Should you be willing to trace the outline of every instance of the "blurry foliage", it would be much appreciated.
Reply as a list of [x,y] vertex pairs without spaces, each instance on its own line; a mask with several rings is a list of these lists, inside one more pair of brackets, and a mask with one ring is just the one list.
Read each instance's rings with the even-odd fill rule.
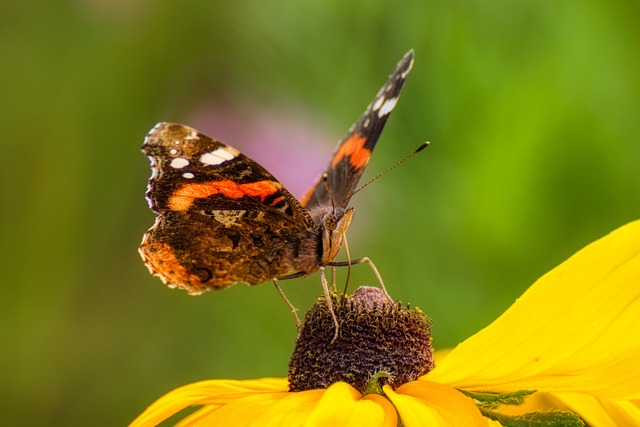
[[[638,2],[564,1],[343,2],[251,1],[104,1],[47,2],[34,0],[3,5],[0,21],[0,119],[4,199],[0,223],[3,245],[0,325],[4,350],[1,354],[2,425],[124,425],[161,393],[191,381],[209,378],[283,376],[296,334],[293,320],[271,285],[241,286],[196,298],[164,288],[158,279],[149,276],[136,252],[141,236],[154,220],[143,197],[150,169],[139,149],[145,132],[160,119],[193,123],[203,105],[233,103],[294,121],[299,110],[324,130],[327,141],[317,152],[327,153],[364,108],[407,49],[416,51],[416,64],[369,168],[370,177],[429,139],[431,148],[358,194],[354,203],[357,209],[349,240],[353,256],[369,256],[376,262],[393,296],[421,307],[434,318],[435,346],[452,346],[494,319],[539,276],[588,242],[640,215],[640,68]],[[314,277],[283,284],[290,298],[304,311],[320,293],[319,279]],[[366,266],[354,267],[352,286],[374,282]],[[213,136],[249,151],[255,140],[244,146],[207,129]],[[287,164],[274,174],[286,174]]]

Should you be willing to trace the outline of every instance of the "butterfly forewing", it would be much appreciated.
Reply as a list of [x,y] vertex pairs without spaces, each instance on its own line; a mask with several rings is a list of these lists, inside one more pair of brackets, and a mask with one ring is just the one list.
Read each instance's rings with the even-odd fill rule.
[[333,202],[336,206],[346,207],[367,165],[368,161],[388,118],[395,106],[408,74],[413,64],[413,51],[409,51],[398,64],[386,83],[380,90],[363,115],[352,126],[346,136],[339,141],[335,152],[326,172],[327,179],[326,184],[320,178],[302,199],[303,205],[309,210],[319,206],[324,206]]
[[[293,219],[299,219],[299,209],[293,208],[300,203],[265,169],[257,163],[235,149],[209,137],[187,126],[170,123],[159,123],[149,133],[142,148],[150,160],[152,168],[152,174],[146,195],[151,209],[158,214],[170,211],[190,211],[235,210],[240,205],[259,205],[268,210],[276,210]],[[311,224],[305,217],[304,222]]]

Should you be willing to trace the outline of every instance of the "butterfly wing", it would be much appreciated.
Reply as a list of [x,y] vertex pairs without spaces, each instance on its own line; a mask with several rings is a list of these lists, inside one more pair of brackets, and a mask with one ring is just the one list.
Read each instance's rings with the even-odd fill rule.
[[[346,136],[340,140],[332,159],[326,171],[327,178],[326,185],[321,177],[302,199],[302,204],[311,212],[317,207],[331,205],[331,197],[336,205],[342,208],[346,207],[363,173],[368,161],[388,118],[395,106],[407,76],[411,69],[414,56],[413,51],[409,51],[398,64],[386,83],[380,90],[359,120],[353,124]],[[332,194],[327,193],[327,187]]]
[[159,123],[149,133],[142,148],[151,161],[152,172],[147,191],[148,206],[159,215],[155,224],[144,236],[140,252],[151,273],[157,275],[168,285],[183,288],[195,294],[208,289],[220,289],[238,282],[253,284],[300,271],[300,266],[296,264],[296,255],[307,241],[313,241],[314,223],[299,202],[263,167],[234,149],[204,135],[189,127],[177,124]]

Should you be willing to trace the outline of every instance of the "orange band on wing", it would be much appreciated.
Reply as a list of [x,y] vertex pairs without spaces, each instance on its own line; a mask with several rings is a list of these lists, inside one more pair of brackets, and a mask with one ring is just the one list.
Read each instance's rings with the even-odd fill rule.
[[149,241],[148,236],[146,235],[139,250],[144,260],[145,264],[151,273],[161,278],[164,283],[172,287],[176,286],[193,294],[200,293],[208,289],[206,285],[202,284],[200,279],[197,275],[193,274],[180,264],[171,246],[165,243]]
[[185,185],[174,192],[169,199],[168,203],[170,208],[177,211],[185,211],[189,209],[195,199],[205,198],[217,194],[221,194],[234,199],[239,199],[244,196],[257,197],[264,202],[265,198],[280,190],[281,186],[276,182],[268,180],[242,184],[239,184],[229,180],[201,183],[197,183]]
[[275,206],[279,203],[284,200],[284,196],[279,196],[270,203],[270,206]]
[[333,158],[331,166],[334,167],[346,156],[350,156],[350,164],[356,169],[363,168],[367,163],[371,155],[371,151],[363,146],[367,142],[367,138],[355,133],[348,139],[342,143],[338,151]]

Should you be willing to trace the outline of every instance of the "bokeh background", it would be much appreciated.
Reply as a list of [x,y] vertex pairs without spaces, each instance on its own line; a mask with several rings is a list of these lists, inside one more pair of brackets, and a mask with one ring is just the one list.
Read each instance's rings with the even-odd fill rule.
[[[265,165],[299,196],[323,169],[337,141],[362,112],[406,50],[415,49],[416,64],[367,170],[370,178],[429,139],[432,147],[360,192],[353,201],[357,212],[349,234],[351,253],[374,259],[393,297],[419,306],[433,317],[436,348],[453,346],[497,317],[538,277],[590,241],[640,216],[640,108],[639,3],[635,1],[378,1],[218,1],[89,0],[4,2],[0,16],[0,126],[2,197],[1,219],[0,425],[125,425],[157,397],[175,387],[201,379],[285,376],[296,333],[292,317],[271,285],[243,286],[195,297],[167,288],[148,274],[135,249],[154,218],[143,198],[150,167],[139,149],[145,134],[158,120],[188,123],[239,149]],[[282,283],[290,299],[304,311],[321,292],[318,276]],[[354,267],[352,285],[376,283],[367,266]]]

